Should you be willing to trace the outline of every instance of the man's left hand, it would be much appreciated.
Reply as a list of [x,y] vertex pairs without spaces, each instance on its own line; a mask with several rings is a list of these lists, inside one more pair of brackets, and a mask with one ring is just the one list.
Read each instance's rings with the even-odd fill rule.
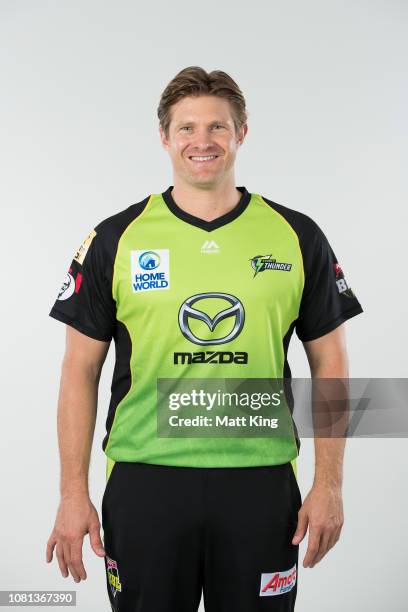
[[292,544],[297,545],[303,540],[309,526],[309,538],[307,551],[303,561],[303,567],[314,567],[338,541],[344,521],[342,497],[340,488],[334,485],[330,485],[315,483],[311,489],[298,513],[298,525],[296,531],[292,540]]

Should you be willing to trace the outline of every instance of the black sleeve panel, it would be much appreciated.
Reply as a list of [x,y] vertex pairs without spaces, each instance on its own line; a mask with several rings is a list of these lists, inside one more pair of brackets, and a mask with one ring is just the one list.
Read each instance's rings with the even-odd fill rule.
[[132,205],[126,209],[100,222],[84,241],[72,260],[61,288],[49,314],[53,318],[71,326],[91,338],[109,342],[116,334],[116,303],[112,295],[113,270],[119,239],[122,234],[135,217],[141,214],[147,204],[149,196],[141,202]]
[[313,234],[308,241],[302,241],[301,246],[304,262],[305,282],[296,329],[296,333],[302,342],[314,340],[328,333],[350,318],[364,311],[363,310],[356,296],[347,283],[336,256],[323,231],[313,221]]
[[58,296],[49,314],[50,316],[75,328],[79,331],[97,340],[110,341],[114,333],[115,321],[115,303],[112,297],[112,269],[108,262],[106,254],[103,249],[103,240],[96,227],[95,233],[82,261],[74,257],[72,261]]
[[294,230],[298,237],[303,260],[305,283],[302,295],[298,318],[296,322],[296,334],[302,342],[310,341],[329,333],[345,321],[358,314],[363,312],[361,305],[351,288],[347,284],[344,274],[335,254],[324,233],[313,219],[304,214],[275,203],[263,198],[266,202],[284,217]]

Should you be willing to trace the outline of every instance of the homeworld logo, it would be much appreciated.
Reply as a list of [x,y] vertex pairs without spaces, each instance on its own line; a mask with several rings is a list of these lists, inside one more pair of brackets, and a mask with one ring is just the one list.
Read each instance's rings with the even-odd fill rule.
[[169,249],[156,249],[154,250],[145,250],[131,251],[131,270],[132,292],[137,293],[153,290],[166,289],[170,288],[169,262]]
[[[188,341],[200,346],[225,344],[235,339],[241,332],[244,326],[245,314],[242,302],[236,297],[230,294],[218,292],[196,294],[186,299],[180,307],[178,319],[180,329],[183,335]],[[174,352],[174,364],[195,363],[248,363],[248,354],[244,352],[218,351],[205,351],[189,352]],[[191,320],[198,320],[205,324],[212,333],[219,323],[230,318],[233,322],[232,330],[218,338],[215,334],[204,334],[210,336],[204,338],[199,336],[196,332],[192,330],[190,324]],[[230,306],[218,311],[212,318],[207,312],[195,308],[194,304],[201,300],[214,300],[222,299],[228,301]]]
[[254,257],[249,260],[251,262],[251,266],[254,270],[254,277],[260,272],[267,270],[290,271],[293,264],[289,263],[279,262],[271,255],[259,255]]
[[145,270],[149,270],[156,269],[160,264],[160,258],[159,254],[152,251],[146,251],[139,256],[139,265]]

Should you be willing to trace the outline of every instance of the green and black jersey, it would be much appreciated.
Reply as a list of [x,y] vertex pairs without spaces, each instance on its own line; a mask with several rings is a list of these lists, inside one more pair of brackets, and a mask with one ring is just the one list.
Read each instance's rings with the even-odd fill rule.
[[165,192],[152,195],[99,223],[86,238],[74,256],[50,315],[94,339],[115,342],[116,356],[103,450],[112,461],[139,462],[192,467],[237,467],[281,464],[296,459],[300,446],[295,427],[292,437],[168,438],[157,436],[157,380],[189,378],[291,378],[287,356],[288,346],[294,330],[301,341],[315,340],[363,310],[346,279],[325,234],[310,217],[240,187],[241,199],[234,209],[212,221],[204,221],[178,208],[170,186]]

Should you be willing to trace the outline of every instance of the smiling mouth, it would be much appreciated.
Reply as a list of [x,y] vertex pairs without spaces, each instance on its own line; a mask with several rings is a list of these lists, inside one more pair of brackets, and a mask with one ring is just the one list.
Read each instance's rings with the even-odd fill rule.
[[192,161],[202,163],[210,162],[218,158],[220,156],[216,155],[211,155],[209,156],[189,156],[189,159]]

